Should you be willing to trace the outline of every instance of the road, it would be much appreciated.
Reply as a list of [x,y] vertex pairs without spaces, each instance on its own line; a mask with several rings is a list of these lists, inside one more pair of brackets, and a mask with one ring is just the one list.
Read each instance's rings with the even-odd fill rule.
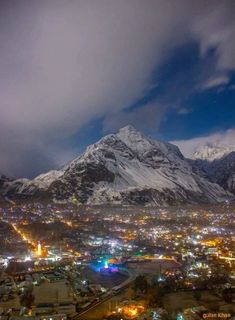
[[97,320],[97,317],[101,318],[107,315],[107,311],[110,311],[114,309],[119,303],[121,301],[126,297],[126,292],[127,288],[126,288],[121,292],[116,293],[118,294],[111,295],[100,301],[94,304],[85,310],[81,312],[72,319],[77,320]]
[[120,286],[121,288],[116,293],[112,290],[110,290],[108,295],[100,301],[94,303],[90,306],[89,306],[84,310],[80,311],[73,319],[74,320],[93,320],[97,319],[97,316],[101,318],[107,314],[107,311],[110,311],[116,307],[120,301],[124,299],[126,295],[126,292],[129,287],[133,282],[135,278],[135,274],[129,271],[130,270],[125,270],[129,275],[128,279],[123,282]]

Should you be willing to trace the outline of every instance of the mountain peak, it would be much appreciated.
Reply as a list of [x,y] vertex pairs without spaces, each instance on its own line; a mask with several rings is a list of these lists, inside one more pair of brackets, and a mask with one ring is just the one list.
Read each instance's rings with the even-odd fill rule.
[[131,125],[127,125],[127,126],[120,128],[117,134],[120,136],[125,137],[123,136],[129,137],[127,136],[134,135],[143,136],[143,134],[134,127]]
[[136,152],[140,152],[140,153],[144,152],[148,150],[152,147],[152,143],[150,139],[142,134],[140,131],[136,130],[133,126],[129,125],[120,129],[116,136],[125,143],[128,147]]
[[226,155],[233,151],[235,151],[235,147],[224,145],[216,143],[206,143],[206,144],[197,148],[193,154],[193,159],[197,159],[206,160],[210,162],[216,160],[223,158]]
[[137,129],[135,128],[131,125],[127,125],[119,129],[119,132],[137,132]]
[[177,147],[169,143],[149,138],[129,125],[120,129],[117,134],[111,134],[104,137],[96,143],[88,147],[84,153],[72,161],[61,171],[54,171],[41,175],[33,180],[20,179],[13,181],[0,181],[0,195],[47,197],[57,200],[68,201],[75,198],[80,203],[96,204],[107,203],[143,204],[148,203],[154,203],[160,205],[188,202],[214,202],[221,201],[231,195],[217,185],[194,173],[191,166],[182,155]]

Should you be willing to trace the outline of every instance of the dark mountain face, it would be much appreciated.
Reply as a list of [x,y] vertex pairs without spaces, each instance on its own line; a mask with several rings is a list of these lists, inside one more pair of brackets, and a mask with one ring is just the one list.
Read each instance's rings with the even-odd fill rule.
[[211,161],[196,159],[198,160],[189,160],[189,161],[193,168],[194,172],[196,172],[200,175],[205,177],[212,182],[219,184],[222,187],[235,195],[235,153],[234,151],[227,154],[222,157],[222,158]]
[[230,191],[231,193],[235,194],[235,152],[232,152],[227,155],[223,157],[220,159],[216,160],[209,164],[207,164],[207,175],[210,180],[214,182],[215,182],[221,186],[226,190]]
[[1,193],[6,195],[45,196],[55,200],[69,201],[73,199],[81,203],[97,204],[106,203],[122,203],[141,204],[152,203],[161,205],[187,202],[192,203],[204,203],[221,201],[232,196],[218,185],[209,181],[200,172],[196,172],[194,163],[189,163],[183,156],[178,148],[170,143],[149,139],[132,127],[128,126],[123,128],[116,134],[110,134],[91,146],[80,156],[72,161],[60,171],[51,171],[32,180],[22,179],[3,183]]
[[235,152],[232,152],[226,156],[216,163],[213,169],[213,181],[214,181],[220,185],[225,189],[228,190],[234,194],[235,194]]

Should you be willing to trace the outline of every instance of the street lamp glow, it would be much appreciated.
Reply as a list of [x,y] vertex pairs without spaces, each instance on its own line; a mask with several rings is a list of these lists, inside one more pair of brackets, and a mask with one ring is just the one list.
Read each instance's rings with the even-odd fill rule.
[[38,257],[40,257],[42,253],[41,244],[39,240],[38,242],[37,249],[37,253]]

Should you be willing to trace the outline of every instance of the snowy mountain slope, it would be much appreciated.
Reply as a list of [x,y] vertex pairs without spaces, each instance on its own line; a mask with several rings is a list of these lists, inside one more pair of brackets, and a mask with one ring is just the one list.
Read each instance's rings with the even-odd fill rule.
[[47,189],[54,181],[62,176],[64,172],[63,170],[52,170],[46,173],[41,174],[35,178],[33,180],[34,184],[36,184],[39,188],[43,189]]
[[32,195],[39,194],[42,192],[47,190],[54,180],[58,179],[63,173],[63,171],[61,171],[53,170],[46,173],[42,174],[31,180],[26,178],[18,179],[15,180],[6,178],[2,183],[2,185],[0,182],[0,193],[3,195]]
[[220,185],[225,189],[235,194],[235,152],[232,152],[220,159],[221,160],[214,161],[213,165],[211,168],[210,173],[210,177],[212,181],[214,181]]
[[132,127],[128,126],[123,128],[116,134],[112,134],[105,137],[93,145],[89,146],[83,155],[74,160],[66,167],[63,175],[57,180],[52,183],[49,190],[55,199],[67,199],[71,197],[76,197],[80,202],[97,203],[109,202],[128,203],[137,203],[153,202],[161,204],[166,203],[187,202],[210,202],[219,201],[230,195],[217,185],[209,182],[202,177],[194,173],[191,166],[185,159],[177,147],[169,143],[152,140],[144,136]]
[[194,203],[218,202],[232,196],[218,185],[207,180],[193,169],[192,164],[185,159],[177,146],[165,142],[149,139],[132,127],[128,126],[123,128],[116,134],[109,134],[96,143],[88,147],[82,155],[72,161],[60,171],[50,171],[37,177],[33,180],[23,179],[12,181],[5,181],[0,189],[2,194],[9,195],[45,196],[57,200],[65,201],[75,199],[82,203],[100,204],[105,203],[138,203],[173,204],[185,202]]
[[235,146],[222,144],[220,141],[216,143],[208,143],[205,145],[199,147],[193,154],[192,159],[188,159],[188,161],[191,165],[195,173],[202,176],[210,181],[218,184],[226,190],[230,191],[231,193],[235,194]]
[[220,159],[216,159],[213,161],[202,160],[198,159],[193,161],[194,160],[190,160],[192,164],[194,169],[198,170],[198,173],[202,175],[208,179],[212,182],[214,182],[218,184],[226,190],[227,190],[232,193],[235,194],[235,152],[230,152],[229,154],[225,155]]

